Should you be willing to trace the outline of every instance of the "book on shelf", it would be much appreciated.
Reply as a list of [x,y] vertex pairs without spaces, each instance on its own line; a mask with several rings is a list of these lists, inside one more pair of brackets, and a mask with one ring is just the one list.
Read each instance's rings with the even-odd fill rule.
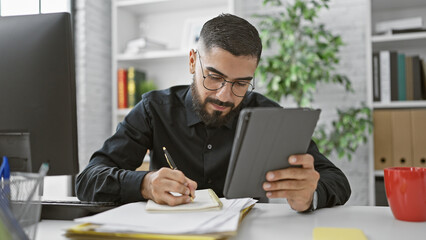
[[423,18],[419,16],[420,17],[413,17],[409,18],[399,19],[384,21],[377,22],[375,25],[375,29],[376,33],[389,33],[393,30],[401,30],[418,29],[422,29],[424,26]]
[[380,59],[380,76],[379,78],[381,82],[380,85],[380,90],[381,102],[387,103],[390,102],[391,98],[390,92],[391,84],[391,73],[390,56],[390,52],[388,51],[382,51],[379,53]]
[[421,71],[420,73],[421,69],[420,64],[421,64],[419,56],[414,56],[412,60],[413,82],[413,100],[422,100],[422,90]]
[[421,72],[422,83],[423,95],[423,99],[426,99],[426,61],[422,60],[421,59],[421,64],[420,66],[422,71]]
[[372,61],[373,65],[373,101],[379,101],[381,100],[380,89],[380,57],[379,53],[373,53],[373,57]]
[[413,81],[412,60],[413,58],[409,56],[407,56],[406,59],[406,99],[409,100],[413,100]]
[[372,60],[372,68],[373,72],[372,77],[373,101],[377,102],[388,103],[391,101],[420,100],[426,99],[426,76],[423,60],[418,57],[420,56],[406,56],[405,54],[394,51],[381,51],[378,53],[373,53]]
[[412,29],[396,30],[392,30],[388,33],[394,34],[398,34],[413,33],[426,33],[426,29],[424,28],[414,28],[416,29]]
[[391,84],[390,89],[391,101],[398,101],[399,99],[398,79],[398,53],[394,51],[390,51],[390,82]]
[[132,108],[133,107],[141,100],[141,95],[143,94],[142,90],[143,86],[143,82],[146,80],[146,76],[144,72],[137,70],[133,67],[129,67],[127,71],[128,71],[127,75],[128,79],[127,81],[128,97],[128,108]]
[[123,109],[128,107],[128,102],[127,83],[127,70],[122,68],[119,68],[117,72],[117,93],[118,107],[119,109]]
[[405,54],[398,53],[397,57],[398,57],[397,61],[398,67],[398,91],[398,100],[401,101],[406,100],[406,69]]
[[117,92],[118,96],[117,103],[119,109],[133,108],[142,98],[142,94],[157,89],[156,84],[151,80],[147,80],[145,72],[137,69],[134,67],[130,67],[128,68],[119,68],[117,71]]

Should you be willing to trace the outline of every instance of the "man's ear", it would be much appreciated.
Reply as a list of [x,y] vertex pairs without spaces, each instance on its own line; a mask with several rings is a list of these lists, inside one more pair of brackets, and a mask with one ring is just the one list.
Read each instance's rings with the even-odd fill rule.
[[191,49],[189,53],[189,70],[190,74],[195,74],[196,58],[196,51],[193,49]]

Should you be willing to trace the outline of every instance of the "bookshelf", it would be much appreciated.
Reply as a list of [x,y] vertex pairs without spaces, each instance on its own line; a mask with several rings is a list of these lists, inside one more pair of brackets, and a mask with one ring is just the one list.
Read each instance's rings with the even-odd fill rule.
[[[188,58],[190,47],[187,41],[191,28],[196,24],[204,23],[205,21],[222,13],[235,13],[235,0],[218,0],[214,1],[208,0],[113,0],[112,5],[112,113],[112,132],[115,132],[117,125],[131,109],[119,109],[117,105],[117,68],[123,68],[134,67],[139,70],[145,72],[148,80],[153,80],[159,90],[175,85],[188,84],[192,83],[192,77],[189,73],[188,64]],[[166,46],[164,49],[147,49],[136,54],[131,54],[125,53],[126,47],[129,41],[140,38],[145,35],[149,40],[160,42]]]
[[[418,55],[421,59],[426,60],[426,32],[418,32],[394,34],[382,35],[375,34],[375,26],[377,22],[416,17],[422,17],[424,22],[426,21],[426,1],[422,0],[407,0],[403,1],[395,0],[370,0],[370,10],[371,14],[370,25],[370,31],[371,35],[367,37],[369,42],[367,52],[367,65],[368,73],[367,80],[368,104],[373,110],[412,109],[426,109],[426,100],[397,101],[393,101],[385,103],[373,101],[373,77],[373,65],[371,57],[373,52],[386,51],[396,51],[404,54],[408,56]],[[384,191],[380,191],[381,189],[374,189],[382,184],[384,175],[383,170],[376,170],[374,167],[374,142],[370,141],[372,151],[370,151],[370,167],[371,171],[370,178],[370,204],[382,200],[387,196],[382,196]]]
[[381,109],[388,108],[386,109],[393,108],[426,108],[426,101],[393,101],[395,102],[385,103],[377,102],[373,102],[373,105],[372,105],[374,109]]

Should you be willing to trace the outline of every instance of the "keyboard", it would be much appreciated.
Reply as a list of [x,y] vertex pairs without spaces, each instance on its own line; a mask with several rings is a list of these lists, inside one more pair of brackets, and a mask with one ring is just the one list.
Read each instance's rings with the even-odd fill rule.
[[88,216],[108,210],[119,206],[119,204],[111,202],[96,202],[80,201],[75,197],[66,197],[64,198],[42,198],[42,202],[41,219],[69,220],[74,220],[72,219]]

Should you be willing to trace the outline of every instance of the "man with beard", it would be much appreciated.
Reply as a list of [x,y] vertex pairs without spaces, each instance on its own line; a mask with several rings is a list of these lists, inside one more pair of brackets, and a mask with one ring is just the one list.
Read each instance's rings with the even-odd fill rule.
[[[225,179],[240,110],[247,107],[281,107],[276,103],[253,91],[255,83],[254,73],[260,59],[262,46],[257,30],[246,20],[229,14],[223,14],[206,22],[201,31],[197,50],[192,49],[189,54],[189,70],[193,77],[192,86],[177,86],[164,90],[146,93],[139,102],[119,125],[115,134],[106,141],[101,149],[94,153],[88,165],[77,178],[76,190],[78,199],[92,201],[110,201],[124,203],[151,199],[160,204],[177,205],[189,202],[197,189],[211,188],[222,198]],[[298,211],[304,211],[344,204],[350,196],[350,186],[344,174],[319,152],[312,140],[306,154],[293,155],[283,161],[303,167],[277,170],[268,172],[263,186],[267,193],[267,198],[286,198],[292,208]],[[141,164],[148,148],[150,152],[150,171],[135,171]],[[179,170],[170,169],[163,153],[163,147],[166,147]],[[173,196],[170,192],[180,193],[182,196]]]

